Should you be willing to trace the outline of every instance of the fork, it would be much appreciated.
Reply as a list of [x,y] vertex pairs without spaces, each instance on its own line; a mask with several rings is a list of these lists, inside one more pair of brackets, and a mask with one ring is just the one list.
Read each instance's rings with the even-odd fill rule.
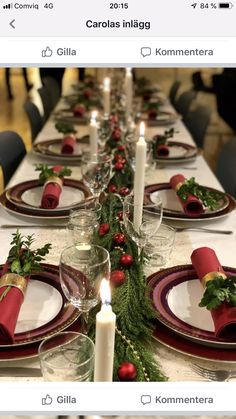
[[205,378],[210,381],[229,381],[229,379],[234,378],[236,378],[236,370],[211,370],[196,364],[191,364],[191,366],[192,370],[202,377]]
[[229,230],[224,230],[212,229],[201,227],[174,227],[176,231],[176,232],[191,231],[200,231],[209,233],[222,234],[226,234],[228,235],[233,234],[233,231]]

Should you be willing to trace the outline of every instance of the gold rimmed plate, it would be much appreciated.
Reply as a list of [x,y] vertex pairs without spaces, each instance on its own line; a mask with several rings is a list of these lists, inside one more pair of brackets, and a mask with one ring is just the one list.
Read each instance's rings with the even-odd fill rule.
[[214,189],[213,188],[205,187],[210,191],[222,193],[222,198],[219,202],[219,206],[215,209],[211,210],[208,208],[205,209],[204,213],[196,217],[190,217],[184,213],[184,211],[175,192],[171,187],[169,183],[160,183],[158,184],[149,185],[145,187],[145,191],[151,201],[155,203],[155,197],[161,197],[163,204],[163,217],[166,219],[182,221],[194,221],[212,220],[226,216],[236,208],[235,199],[230,195]]
[[22,354],[28,351],[27,347],[38,343],[44,339],[68,328],[77,320],[80,314],[79,310],[66,300],[59,281],[59,270],[57,266],[46,264],[42,264],[42,271],[32,275],[29,281],[24,302],[22,305],[17,322],[13,343],[7,344],[0,341],[0,360],[5,359],[3,355],[13,351],[18,351]]

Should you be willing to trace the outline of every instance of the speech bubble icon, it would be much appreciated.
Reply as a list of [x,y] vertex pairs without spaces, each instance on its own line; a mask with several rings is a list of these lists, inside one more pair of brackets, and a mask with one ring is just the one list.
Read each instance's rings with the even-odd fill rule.
[[149,47],[142,47],[141,50],[141,54],[143,57],[150,56],[151,54],[151,48]]
[[143,405],[148,404],[152,403],[151,402],[151,396],[149,395],[142,395],[141,398],[141,402]]

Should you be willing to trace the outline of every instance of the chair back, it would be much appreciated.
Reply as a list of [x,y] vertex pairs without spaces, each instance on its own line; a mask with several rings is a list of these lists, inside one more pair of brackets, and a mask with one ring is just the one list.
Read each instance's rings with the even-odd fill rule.
[[178,90],[179,90],[181,83],[180,81],[176,80],[172,85],[169,92],[169,99],[172,105],[176,104],[175,103],[176,98]]
[[54,107],[51,98],[51,94],[49,88],[45,86],[43,86],[38,89],[38,91],[43,105],[44,115],[44,121],[45,123],[48,119]]
[[33,143],[38,134],[41,130],[43,126],[43,120],[42,116],[41,116],[38,108],[37,107],[33,102],[28,101],[24,104],[24,108],[29,120],[30,125],[31,129],[31,135],[32,141]]
[[25,145],[22,139],[16,132],[10,131],[4,131],[0,133],[0,164],[2,169],[3,175],[4,185],[6,185],[22,160],[26,153]]
[[58,82],[55,78],[51,77],[47,76],[49,77],[43,77],[43,85],[48,89],[50,96],[51,103],[53,108],[56,106],[59,100],[61,95],[61,91],[60,86]]
[[220,153],[217,165],[216,171],[216,175],[218,179],[227,193],[231,194],[236,199],[236,136],[223,146],[223,147]]
[[175,105],[174,105],[177,112],[183,116],[187,115],[191,106],[193,102],[196,98],[197,93],[193,90],[189,90],[184,92],[183,92],[175,102]]
[[194,110],[190,112],[189,112],[183,120],[186,126],[190,132],[196,144],[199,148],[203,148],[204,140],[207,129],[210,122],[211,114],[211,109],[207,107],[203,106],[199,106]]

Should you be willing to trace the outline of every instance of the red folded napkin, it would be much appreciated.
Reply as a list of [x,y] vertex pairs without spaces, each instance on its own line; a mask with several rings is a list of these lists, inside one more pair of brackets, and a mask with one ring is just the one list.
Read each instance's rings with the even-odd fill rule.
[[[10,343],[14,342],[14,333],[21,306],[24,300],[24,296],[21,290],[12,286],[10,290],[0,302],[0,342],[3,344]],[[3,268],[2,273],[1,271],[1,276],[8,272],[9,267],[7,262]],[[0,299],[8,287],[4,286],[0,288]],[[29,277],[25,279],[29,281]]]
[[[199,278],[204,286],[206,279],[206,274],[211,274],[209,279],[209,275],[208,276],[208,280],[214,279],[214,272],[216,276],[222,274],[226,276],[222,267],[213,249],[206,247],[202,247],[194,250],[191,256],[192,263],[197,273]],[[236,307],[233,307],[224,302],[223,302],[219,308],[213,309],[211,311],[212,316],[215,328],[215,336],[222,338],[227,338],[231,340],[236,338]]]
[[62,166],[55,166],[54,165],[53,170],[55,174],[55,177],[49,178],[47,182],[45,184],[41,201],[41,207],[47,209],[54,209],[58,206],[61,193],[62,190],[63,180],[56,176],[56,172],[57,173],[61,172]]
[[86,109],[85,109],[84,105],[79,104],[75,106],[73,110],[74,116],[79,117],[83,117],[85,113]]
[[[193,194],[189,194],[186,200],[184,201],[178,196],[179,199],[184,211],[187,216],[192,217],[197,217],[204,213],[204,209],[202,204],[200,200],[195,196]],[[182,174],[178,174],[171,177],[170,182],[171,187],[177,192],[182,185],[185,181],[185,177]]]
[[148,112],[148,118],[151,119],[156,119],[156,118],[158,114],[158,112],[154,109],[150,109]]
[[61,151],[62,154],[73,154],[75,147],[76,143],[76,139],[74,135],[73,134],[65,136],[62,142]]

